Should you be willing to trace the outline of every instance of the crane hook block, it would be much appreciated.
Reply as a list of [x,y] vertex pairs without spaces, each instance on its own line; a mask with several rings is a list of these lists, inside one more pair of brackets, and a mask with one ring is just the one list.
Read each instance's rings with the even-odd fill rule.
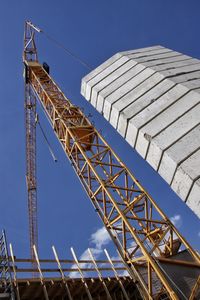
[[49,66],[45,61],[43,64],[43,68],[49,75],[49,70],[50,70]]

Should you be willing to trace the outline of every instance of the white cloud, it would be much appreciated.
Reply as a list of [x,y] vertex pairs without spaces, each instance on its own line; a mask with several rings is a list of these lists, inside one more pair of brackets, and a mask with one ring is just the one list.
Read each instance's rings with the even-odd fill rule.
[[[90,249],[95,259],[97,259],[99,258],[103,251],[102,247],[106,245],[110,242],[111,239],[105,227],[101,227],[93,233],[91,234],[90,239],[89,238],[91,244],[93,244],[93,247],[91,248]],[[81,255],[79,259],[80,260],[90,260],[91,258],[87,249]],[[70,272],[69,275],[69,277],[74,278],[79,278],[80,276],[79,272]],[[82,263],[81,266],[81,268],[90,268],[91,266],[91,264],[86,263]],[[77,268],[76,264],[75,264],[70,268],[74,269]]]
[[200,231],[198,234],[199,238],[200,236]]
[[103,246],[107,245],[110,241],[111,240],[110,236],[105,227],[103,227],[99,229],[94,233],[92,234],[90,240],[92,244],[94,244],[96,249],[102,249]]
[[181,215],[177,214],[178,215],[174,215],[174,216],[170,218],[171,221],[174,225],[175,226],[178,228],[180,228],[182,224],[182,219]]
[[[102,250],[101,249],[91,248],[90,249],[95,259],[97,259],[100,255],[102,252]],[[79,259],[80,260],[91,260],[91,258],[89,254],[88,250],[85,250],[81,255]],[[80,273],[75,271],[69,273],[69,277],[74,278],[80,278]],[[81,263],[80,265],[81,269],[84,268],[88,268],[92,267],[92,264],[86,263]],[[77,265],[75,264],[74,263],[71,267],[71,269],[77,269]]]
[[[102,252],[102,251],[101,249],[91,248],[90,249],[95,259],[97,259]],[[91,258],[89,254],[88,250],[85,250],[82,254],[80,258],[82,260],[90,260]]]
[[122,276],[129,276],[129,274],[127,270],[125,270],[118,275]]

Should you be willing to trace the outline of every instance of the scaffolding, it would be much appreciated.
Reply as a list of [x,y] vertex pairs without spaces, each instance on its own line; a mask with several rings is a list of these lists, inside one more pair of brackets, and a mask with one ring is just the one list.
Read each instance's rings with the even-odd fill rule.
[[8,299],[15,300],[14,293],[12,278],[10,262],[8,254],[8,250],[6,236],[4,229],[0,238],[0,298],[3,299]]

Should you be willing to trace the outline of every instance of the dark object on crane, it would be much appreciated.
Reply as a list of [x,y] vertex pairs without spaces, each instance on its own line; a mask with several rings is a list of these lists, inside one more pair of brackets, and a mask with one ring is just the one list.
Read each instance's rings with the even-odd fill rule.
[[44,69],[49,75],[50,69],[49,65],[45,62],[44,61],[43,66]]
[[25,84],[28,84],[28,68],[26,64],[24,64],[24,72],[23,77],[24,75]]

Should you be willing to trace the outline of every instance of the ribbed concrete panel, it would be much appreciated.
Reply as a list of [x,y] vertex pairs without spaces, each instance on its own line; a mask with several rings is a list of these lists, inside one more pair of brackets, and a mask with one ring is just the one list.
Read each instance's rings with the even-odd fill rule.
[[200,210],[198,209],[200,205],[200,201],[199,197],[200,193],[200,179],[196,180],[190,192],[188,197],[187,204],[193,211],[195,206],[197,209],[196,213],[199,218],[200,218]]
[[183,199],[187,199],[187,197],[192,187],[195,183],[195,181],[199,178],[200,162],[200,150],[198,150],[192,155],[187,159],[179,166],[178,167],[173,180],[172,183],[172,187],[175,191],[176,189],[180,195]]
[[188,157],[189,157],[199,149],[200,124],[180,139],[174,144],[165,151],[159,168],[159,172],[164,179],[170,184],[171,184],[175,174],[177,167]]
[[200,217],[200,60],[182,54],[160,46],[145,48],[118,53],[109,59],[82,79],[81,93],[112,125],[143,158],[160,174],[187,205]]

